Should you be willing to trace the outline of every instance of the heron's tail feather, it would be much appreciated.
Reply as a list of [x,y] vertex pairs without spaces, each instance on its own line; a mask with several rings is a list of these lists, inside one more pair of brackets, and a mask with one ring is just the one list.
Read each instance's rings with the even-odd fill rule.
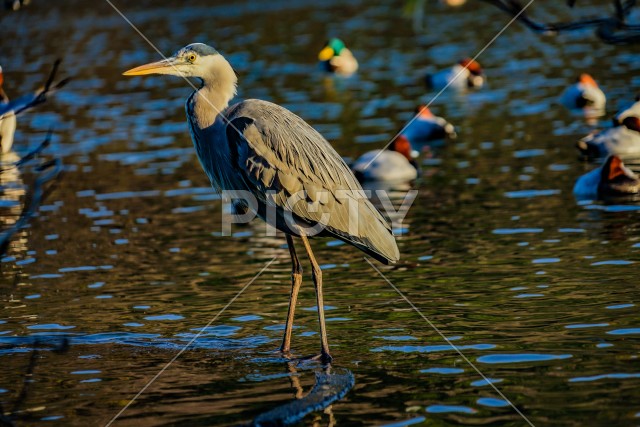
[[[393,264],[399,260],[399,251],[391,229],[387,222],[371,203],[367,200],[363,200],[363,202],[360,206],[357,227],[357,232],[348,233],[332,227],[326,227],[330,232],[339,239],[351,244],[377,260],[387,265]],[[339,228],[346,229],[344,226]]]

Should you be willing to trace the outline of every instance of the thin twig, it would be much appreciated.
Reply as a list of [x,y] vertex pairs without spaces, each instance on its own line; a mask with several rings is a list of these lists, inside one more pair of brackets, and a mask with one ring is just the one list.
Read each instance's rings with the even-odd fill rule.
[[[625,23],[625,19],[636,5],[637,0],[626,0],[623,4],[622,0],[613,0],[614,14],[610,16],[589,18],[570,22],[540,23],[532,19],[525,13],[521,13],[522,7],[519,1],[515,0],[481,0],[513,16],[520,15],[516,18],[527,27],[536,32],[546,34],[554,34],[565,31],[571,31],[586,28],[594,28],[598,37],[605,42],[611,44],[628,44],[640,42],[640,25],[629,25]],[[577,0],[568,0],[568,6],[573,7]]]
[[44,86],[33,94],[23,96],[15,100],[0,106],[0,116],[10,113],[17,115],[25,111],[45,102],[48,96],[64,86],[72,79],[70,78],[65,78],[54,84],[53,82],[57,73],[61,60],[56,60]]

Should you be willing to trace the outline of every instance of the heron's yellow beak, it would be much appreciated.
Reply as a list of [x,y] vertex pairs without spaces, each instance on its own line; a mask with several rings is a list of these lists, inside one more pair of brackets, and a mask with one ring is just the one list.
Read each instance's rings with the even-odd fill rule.
[[334,55],[334,51],[331,47],[327,46],[326,46],[319,52],[318,57],[319,60],[324,62],[330,60]]
[[132,69],[123,72],[123,75],[128,76],[144,75],[153,74],[177,74],[175,68],[175,64],[171,57],[160,61],[154,62],[136,67]]

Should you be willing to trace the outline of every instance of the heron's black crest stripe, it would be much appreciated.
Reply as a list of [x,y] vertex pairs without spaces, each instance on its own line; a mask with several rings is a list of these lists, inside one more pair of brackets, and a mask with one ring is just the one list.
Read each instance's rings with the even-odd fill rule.
[[214,48],[205,44],[201,43],[195,43],[188,45],[185,49],[196,53],[200,56],[216,55],[219,54]]

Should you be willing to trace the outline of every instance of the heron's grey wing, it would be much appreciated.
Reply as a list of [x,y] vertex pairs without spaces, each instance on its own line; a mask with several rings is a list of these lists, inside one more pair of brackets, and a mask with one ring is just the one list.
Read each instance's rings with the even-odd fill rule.
[[312,225],[318,224],[331,234],[352,244],[384,262],[395,262],[399,256],[397,246],[387,222],[366,197],[364,192],[348,167],[334,149],[318,132],[296,115],[281,107],[265,101],[248,100],[230,108],[227,116],[231,121],[226,130],[232,159],[249,189],[264,203],[292,213],[296,218]]

